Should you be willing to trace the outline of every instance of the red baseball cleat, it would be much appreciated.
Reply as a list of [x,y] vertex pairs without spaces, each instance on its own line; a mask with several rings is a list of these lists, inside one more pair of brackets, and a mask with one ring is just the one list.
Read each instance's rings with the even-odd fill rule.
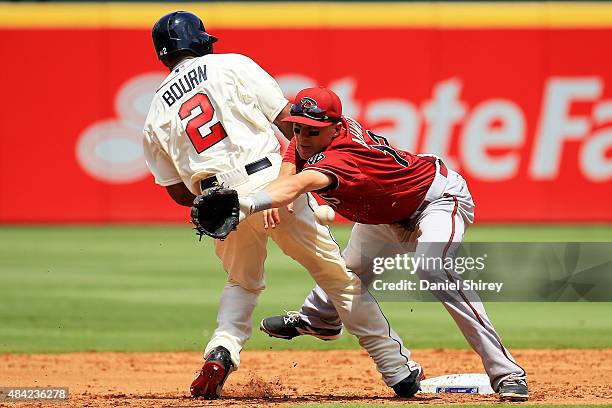
[[201,397],[205,399],[217,399],[221,394],[223,386],[229,374],[233,371],[234,367],[231,361],[230,354],[226,348],[219,346],[214,349],[208,356],[201,370],[192,383],[190,389],[192,397],[196,398]]

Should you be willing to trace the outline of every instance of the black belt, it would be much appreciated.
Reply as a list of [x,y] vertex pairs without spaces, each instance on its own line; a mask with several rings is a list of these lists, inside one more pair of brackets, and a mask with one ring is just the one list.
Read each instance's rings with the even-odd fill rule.
[[[247,175],[250,175],[267,168],[272,166],[271,162],[268,158],[264,158],[257,161],[248,164],[244,166],[246,171]],[[218,180],[216,176],[212,176],[207,178],[200,181],[201,190],[203,191],[214,186],[219,184]]]

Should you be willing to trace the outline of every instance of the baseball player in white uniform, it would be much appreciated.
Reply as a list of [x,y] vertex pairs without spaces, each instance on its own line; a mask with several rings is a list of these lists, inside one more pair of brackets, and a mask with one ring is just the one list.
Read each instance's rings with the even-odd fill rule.
[[[200,19],[189,12],[173,12],[160,18],[153,28],[153,40],[158,57],[171,71],[155,94],[144,128],[144,150],[146,162],[158,185],[163,186],[178,204],[190,207],[194,198],[207,188],[219,184],[235,189],[242,195],[249,195],[261,190],[278,176],[281,160],[280,147],[270,124],[274,123],[290,138],[292,134],[291,125],[280,121],[288,115],[290,106],[274,79],[248,57],[236,54],[213,54],[212,44],[218,40],[207,33]],[[252,313],[260,293],[264,288],[264,264],[267,238],[271,237],[283,251],[304,266],[327,295],[348,331],[356,336],[373,359],[386,384],[401,396],[410,397],[417,391],[422,373],[421,367],[410,359],[410,354],[384,317],[376,302],[369,295],[363,295],[359,278],[347,269],[338,247],[327,228],[316,223],[313,210],[317,205],[310,195],[301,195],[295,200],[292,215],[286,207],[278,210],[282,222],[272,230],[264,228],[264,213],[253,214],[223,241],[215,240],[215,250],[227,274],[227,282],[222,292],[217,319],[218,326],[204,351],[205,363],[190,388],[194,397],[215,398],[219,396],[226,378],[240,363],[240,352],[251,333]],[[305,325],[301,329],[323,339],[338,337],[339,331]]]

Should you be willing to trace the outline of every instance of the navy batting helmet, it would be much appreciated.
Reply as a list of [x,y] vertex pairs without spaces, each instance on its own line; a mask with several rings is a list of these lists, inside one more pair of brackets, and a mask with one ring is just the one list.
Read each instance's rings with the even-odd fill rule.
[[202,56],[213,52],[212,44],[219,39],[206,33],[203,23],[196,15],[185,11],[176,11],[163,16],[154,24],[152,31],[152,36],[155,49],[158,57],[164,64],[168,66],[168,56],[179,51],[188,51],[198,56]]

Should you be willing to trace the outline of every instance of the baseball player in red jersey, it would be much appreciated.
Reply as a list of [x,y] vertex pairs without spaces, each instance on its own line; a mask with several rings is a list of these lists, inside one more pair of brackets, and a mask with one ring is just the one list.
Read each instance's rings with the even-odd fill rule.
[[[406,251],[411,243],[418,256],[443,259],[453,255],[462,240],[467,226],[473,222],[474,205],[465,181],[458,173],[446,167],[441,159],[432,155],[417,155],[393,148],[384,138],[364,129],[356,120],[342,116],[341,102],[336,94],[326,88],[309,88],[299,92],[288,117],[284,121],[293,123],[294,136],[284,156],[280,177],[255,195],[241,197],[241,210],[246,214],[286,205],[305,192],[315,192],[340,214],[355,222],[348,245],[343,254],[348,267],[364,280],[371,271],[374,257],[393,256]],[[493,388],[505,400],[528,400],[528,390],[525,371],[515,361],[498,336],[477,294],[466,290],[436,290],[433,294],[443,303],[472,347],[480,356]],[[301,329],[305,325],[337,330],[342,327],[342,322],[324,290],[317,286],[310,293],[299,312],[266,318],[261,323],[261,330],[274,337],[289,339],[308,332]],[[456,274],[430,266],[421,268],[416,272],[420,279],[458,279]]]

